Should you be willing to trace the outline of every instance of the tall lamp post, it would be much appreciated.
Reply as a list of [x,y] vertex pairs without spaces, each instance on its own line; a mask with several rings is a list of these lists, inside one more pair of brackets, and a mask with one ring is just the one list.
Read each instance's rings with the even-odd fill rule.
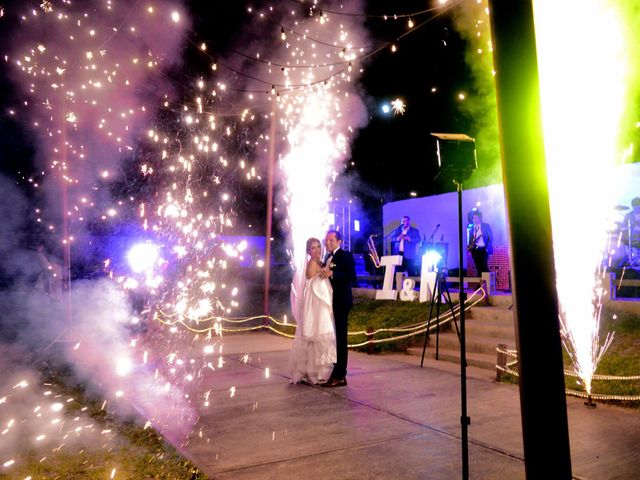
[[[264,316],[270,315],[269,297],[270,283],[271,251],[272,224],[273,214],[273,182],[275,163],[275,145],[276,123],[276,98],[274,94],[273,99],[273,104],[271,116],[269,145],[267,175],[267,195],[266,218],[266,231],[264,286],[263,311]],[[269,322],[265,317],[264,324]]]

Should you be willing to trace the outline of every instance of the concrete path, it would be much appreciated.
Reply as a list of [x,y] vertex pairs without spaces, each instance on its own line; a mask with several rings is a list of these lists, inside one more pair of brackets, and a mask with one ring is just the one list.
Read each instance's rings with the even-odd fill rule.
[[[306,480],[385,479],[461,479],[460,400],[459,365],[425,359],[425,367],[419,368],[420,357],[399,354],[371,355],[350,351],[348,386],[330,389],[289,383],[288,366],[290,340],[268,333],[243,333],[224,337],[224,366],[204,375],[194,393],[201,398],[209,391],[209,406],[201,406],[199,432],[181,450],[213,479],[302,479]],[[471,367],[467,369],[468,411],[471,421],[469,429],[469,470],[471,479],[513,480],[525,478],[518,387],[492,381],[492,372]],[[567,397],[574,479],[640,479],[640,413],[604,405],[591,409],[585,408],[582,400]],[[554,478],[551,465],[549,478]]]

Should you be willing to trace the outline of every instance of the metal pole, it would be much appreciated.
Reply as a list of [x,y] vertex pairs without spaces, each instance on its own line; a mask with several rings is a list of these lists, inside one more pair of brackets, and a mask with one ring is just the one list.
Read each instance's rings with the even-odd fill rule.
[[466,364],[465,310],[466,294],[464,290],[463,259],[463,237],[462,202],[462,183],[455,181],[457,188],[458,214],[459,277],[460,333],[460,362],[461,384],[461,415],[460,419],[461,425],[462,469],[462,476],[463,480],[467,480],[469,476],[468,443],[468,426],[470,423],[470,419],[467,414]]
[[68,182],[67,178],[72,176],[70,166],[67,143],[65,113],[63,106],[65,105],[64,94],[61,88],[58,106],[58,126],[60,133],[59,149],[60,153],[60,159],[58,172],[60,177],[61,215],[61,230],[60,234],[61,238],[63,255],[63,263],[61,275],[61,285],[62,283],[61,299],[64,303],[64,311],[66,318],[66,328],[59,333],[42,351],[48,350],[52,345],[58,342],[69,342],[73,341],[73,324],[71,294],[71,254],[70,245],[71,237],[68,214]]
[[351,237],[352,229],[351,208],[351,203],[348,203],[347,207],[348,215],[348,224],[349,244],[349,250],[353,253],[352,239]]
[[[276,123],[276,97],[274,96],[271,117],[267,177],[266,235],[265,256],[264,294],[263,305],[263,314],[267,317],[270,313],[269,299],[270,281],[271,251],[272,223],[273,197],[273,182],[275,159],[275,145]],[[266,318],[263,323],[268,323]]]
[[512,272],[518,356],[520,396],[526,479],[571,479],[571,465],[557,294],[555,287],[555,274],[550,211],[542,128],[532,0],[489,0],[494,51],[494,59],[501,144],[503,177],[510,232]]
[[72,325],[71,282],[71,238],[68,213],[68,185],[67,176],[72,177],[67,146],[66,123],[64,115],[60,113],[59,118],[61,136],[60,147],[61,157],[62,219],[63,259],[64,266],[62,274],[63,290],[63,294],[65,298],[65,308],[67,320],[67,341],[71,342],[73,340]]

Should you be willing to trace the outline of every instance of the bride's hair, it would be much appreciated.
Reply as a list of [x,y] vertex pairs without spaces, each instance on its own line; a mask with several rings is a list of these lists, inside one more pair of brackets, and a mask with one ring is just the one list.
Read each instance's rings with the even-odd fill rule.
[[312,237],[308,239],[306,243],[306,252],[309,253],[312,245],[317,242],[318,243],[321,245],[322,245],[319,239],[315,238],[316,237]]

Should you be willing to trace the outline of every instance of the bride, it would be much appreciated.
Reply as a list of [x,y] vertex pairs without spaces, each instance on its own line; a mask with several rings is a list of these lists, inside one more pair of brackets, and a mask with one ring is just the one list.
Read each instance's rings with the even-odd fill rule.
[[308,238],[306,245],[306,251],[309,257],[305,264],[305,276],[297,281],[295,275],[291,293],[292,307],[297,326],[290,359],[291,383],[306,382],[313,384],[322,383],[329,379],[336,359],[336,341],[334,319],[332,307],[333,292],[329,279],[324,276],[321,258],[322,248],[321,242],[316,238]]

